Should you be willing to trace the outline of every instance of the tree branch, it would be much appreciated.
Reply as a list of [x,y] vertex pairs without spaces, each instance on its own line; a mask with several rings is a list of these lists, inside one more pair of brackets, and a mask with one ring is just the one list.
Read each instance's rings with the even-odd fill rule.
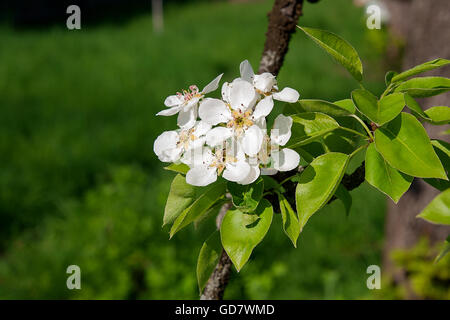
[[[260,73],[267,72],[277,75],[281,68],[286,54],[288,50],[288,46],[291,36],[296,30],[296,26],[298,19],[302,14],[303,0],[275,0],[272,10],[268,13],[269,22],[266,34],[266,40],[258,72]],[[228,282],[230,275],[232,262],[225,251],[223,249],[220,259],[201,296],[200,300],[219,300],[223,298],[224,291]],[[220,227],[221,219],[226,212],[231,208],[231,203],[226,203],[222,209],[218,219],[218,227]],[[307,0],[310,2],[316,2],[319,0]]]

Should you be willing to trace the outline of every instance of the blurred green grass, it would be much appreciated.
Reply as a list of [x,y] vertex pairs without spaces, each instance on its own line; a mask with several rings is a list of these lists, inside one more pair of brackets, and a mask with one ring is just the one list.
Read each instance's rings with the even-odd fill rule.
[[[197,3],[167,7],[165,13],[165,31],[161,34],[153,34],[150,15],[144,14],[125,23],[104,25],[72,31],[59,27],[36,31],[15,31],[6,25],[0,26],[0,38],[4,44],[0,50],[0,244],[0,298],[196,298],[195,262],[204,236],[189,228],[169,241],[166,230],[161,229],[163,209],[172,174],[163,171],[152,150],[153,140],[164,130],[175,128],[175,118],[154,117],[166,96],[196,83],[200,88],[224,71],[224,80],[238,76],[238,63],[247,58],[256,69],[262,49],[271,1],[247,3]],[[277,218],[266,240],[256,249],[250,264],[238,275],[234,274],[225,298],[357,298],[367,293],[365,282],[367,265],[380,262],[384,206],[384,197],[365,185],[355,193],[354,209],[347,219],[339,203],[333,204],[311,219],[301,236],[298,249],[291,249]],[[297,88],[303,97],[335,100],[347,98],[351,90],[359,86],[343,70],[302,34],[296,33],[292,38],[289,52],[279,78],[280,85]],[[352,6],[352,0],[326,0],[314,5],[306,5],[300,24],[330,30],[346,38],[360,53],[368,73],[366,86],[377,92],[381,89],[380,52],[368,39],[362,11]],[[65,268],[71,264],[78,264],[82,271],[82,291],[68,291],[65,285]]]

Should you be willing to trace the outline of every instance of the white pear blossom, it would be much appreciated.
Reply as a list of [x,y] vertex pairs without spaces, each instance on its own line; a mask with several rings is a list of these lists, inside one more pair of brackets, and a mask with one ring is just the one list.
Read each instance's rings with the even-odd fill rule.
[[211,128],[212,126],[202,121],[197,121],[193,128],[187,129],[182,129],[164,132],[154,141],[154,152],[162,162],[176,162],[180,160],[184,152],[201,147],[205,144],[206,134]]
[[212,81],[200,91],[196,85],[190,85],[189,90],[183,90],[183,93],[179,92],[175,95],[168,96],[163,103],[169,108],[161,111],[156,115],[170,116],[178,113],[177,123],[180,128],[187,129],[191,128],[194,125],[197,118],[197,107],[199,102],[206,94],[216,90],[217,89],[221,78],[223,74],[221,74]]
[[244,60],[240,66],[241,79],[242,79],[252,84],[258,93],[267,96],[272,96],[273,99],[285,102],[294,103],[298,101],[299,97],[299,93],[294,89],[287,87],[279,91],[276,80],[275,76],[270,73],[266,72],[259,75],[255,75],[253,69],[248,60]]
[[292,170],[298,166],[300,157],[296,151],[283,147],[291,137],[292,118],[280,115],[276,118],[269,137],[266,127],[266,117],[273,111],[274,99],[287,102],[296,102],[300,96],[296,90],[287,87],[279,92],[275,76],[269,73],[255,75],[249,62],[245,59],[240,66],[241,77],[224,83],[221,91],[222,95],[221,99],[206,98],[206,94],[217,89],[222,75],[217,77],[200,92],[196,86],[190,86],[188,91],[167,97],[164,103],[168,108],[157,114],[165,116],[178,114],[178,130],[164,132],[154,141],[154,151],[161,161],[166,162],[184,163],[190,168],[186,175],[187,183],[197,186],[206,186],[216,181],[220,175],[226,180],[242,184],[250,184],[257,180],[260,175]]
[[256,91],[250,83],[239,78],[230,83],[224,83],[222,90],[222,96],[223,100],[208,98],[202,101],[199,108],[199,117],[204,121],[212,125],[224,123],[227,127],[216,127],[207,133],[207,145],[214,146],[231,137],[234,137],[240,141],[246,154],[250,156],[255,156],[259,151],[262,145],[263,139],[263,133],[258,123],[265,121],[265,117],[272,111],[273,105],[272,97],[265,97],[257,103],[258,95]]
[[214,152],[210,147],[203,147],[200,153],[193,151],[190,164],[191,168],[186,175],[186,182],[195,186],[205,186],[216,181],[218,175],[222,175],[227,180],[238,183],[246,178],[252,173],[250,166],[246,160],[245,155],[239,145],[239,144],[232,142],[227,142],[222,146],[216,147]]
[[291,117],[280,114],[275,120],[270,136],[265,135],[264,140],[264,146],[258,154],[258,159],[263,167],[261,173],[268,175],[272,175],[279,171],[289,171],[294,169],[299,166],[300,157],[298,153],[292,149],[286,148],[280,149],[280,146],[284,146],[289,140],[291,136],[291,129],[293,121]]

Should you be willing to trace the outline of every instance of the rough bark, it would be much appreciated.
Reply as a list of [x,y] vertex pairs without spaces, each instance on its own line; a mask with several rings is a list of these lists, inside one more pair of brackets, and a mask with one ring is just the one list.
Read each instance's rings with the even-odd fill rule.
[[259,73],[268,72],[277,75],[281,68],[288,49],[289,42],[292,34],[295,32],[298,19],[302,14],[303,0],[275,0],[272,10],[268,13],[269,22],[266,34],[266,40],[259,68]]
[[[450,27],[450,0],[390,0],[385,2],[391,12],[392,18],[390,28],[397,35],[403,37],[406,42],[403,70],[424,62],[436,58],[450,58],[450,44],[447,31]],[[405,271],[396,268],[391,259],[391,252],[396,249],[405,249],[413,247],[421,237],[427,237],[431,244],[443,240],[450,233],[450,228],[431,224],[415,217],[439,192],[420,179],[415,179],[410,189],[396,205],[390,201],[388,205],[388,209],[385,226],[385,245],[383,255],[383,270],[394,277],[394,282],[408,289],[408,298],[418,298],[410,288]],[[424,109],[434,106],[449,105],[450,95],[446,94],[419,101]],[[431,137],[446,140],[445,136],[438,134],[446,128],[440,126],[424,125]],[[440,68],[425,75],[439,75],[448,76],[450,68]]]

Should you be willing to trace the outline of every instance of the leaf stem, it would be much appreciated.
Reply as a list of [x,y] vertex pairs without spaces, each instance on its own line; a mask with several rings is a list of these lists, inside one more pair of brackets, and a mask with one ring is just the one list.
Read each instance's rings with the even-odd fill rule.
[[366,135],[363,134],[355,130],[349,128],[343,127],[339,127],[344,130],[352,133],[363,137],[366,138]]
[[365,148],[366,148],[371,144],[367,143],[369,144],[366,144],[362,146],[361,146],[352,152],[349,156],[351,158],[355,155],[360,151],[364,149]]
[[373,142],[374,138],[370,130],[364,122],[364,121],[357,116],[355,115],[350,115],[353,117],[362,125],[368,134],[371,140],[372,140]]

